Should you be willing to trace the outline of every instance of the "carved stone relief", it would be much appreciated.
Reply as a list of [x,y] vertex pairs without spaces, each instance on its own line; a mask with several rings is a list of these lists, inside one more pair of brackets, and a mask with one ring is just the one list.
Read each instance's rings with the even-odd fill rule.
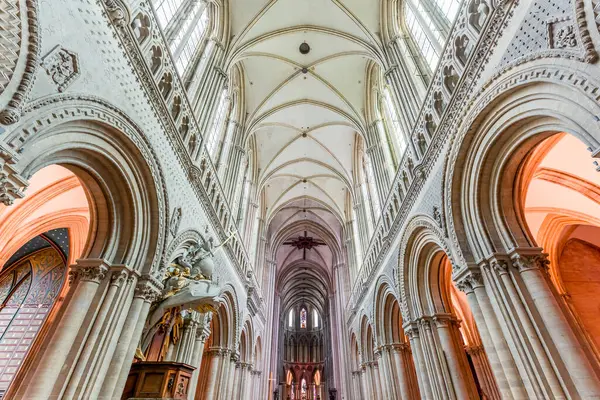
[[4,91],[11,80],[19,58],[21,46],[21,40],[22,36],[21,27],[21,20],[18,0],[0,0],[0,28],[0,43],[2,43],[2,50],[0,53],[0,95]]
[[57,87],[59,92],[63,92],[80,74],[80,68],[77,55],[73,52],[66,49],[59,45],[57,45],[45,56],[42,59],[42,66],[48,75]]

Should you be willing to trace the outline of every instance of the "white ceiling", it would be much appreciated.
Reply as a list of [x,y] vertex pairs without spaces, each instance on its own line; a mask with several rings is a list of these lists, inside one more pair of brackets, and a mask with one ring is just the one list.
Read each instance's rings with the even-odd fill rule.
[[[379,24],[379,3],[375,1],[356,0],[232,0],[229,7],[232,11],[231,30],[232,37],[231,64],[238,64],[244,72],[247,121],[247,135],[255,135],[260,186],[264,191],[271,234],[287,225],[309,219],[327,230],[341,242],[340,234],[345,216],[345,199],[348,191],[353,192],[353,156],[355,149],[355,135],[362,135],[365,130],[364,110],[366,89],[365,80],[367,61],[379,59],[381,44],[378,36]],[[321,248],[314,252],[320,263],[331,265],[331,255]],[[288,249],[280,251],[277,258],[288,261],[295,259]],[[299,47],[304,41],[310,45],[311,51],[305,55],[299,53]],[[317,232],[311,232],[315,237],[321,237]]]

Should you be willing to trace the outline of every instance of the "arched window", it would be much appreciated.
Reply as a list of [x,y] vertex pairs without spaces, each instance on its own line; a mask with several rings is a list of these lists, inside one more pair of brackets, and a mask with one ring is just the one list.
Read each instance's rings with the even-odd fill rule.
[[307,312],[305,308],[302,308],[300,312],[300,328],[302,329],[306,329],[307,325]]
[[369,194],[370,201],[372,202],[372,209],[374,221],[378,220],[381,213],[380,203],[378,193],[376,189],[375,179],[373,170],[373,166],[369,157],[365,157],[364,162],[365,175],[367,180],[367,187]]
[[226,89],[223,89],[217,110],[217,111],[213,120],[213,124],[211,132],[208,137],[206,147],[209,154],[214,159],[218,144],[223,131],[225,121],[229,103]]
[[292,328],[294,325],[294,309],[290,309],[288,319],[288,327]]
[[307,384],[305,378],[302,378],[301,385],[301,398],[302,400],[306,400],[307,398]]
[[[191,60],[201,40],[204,35],[209,22],[208,17],[208,8],[202,6],[199,1],[190,14],[190,18],[187,19],[177,35],[171,45],[171,50],[176,58],[176,67],[179,73],[183,73]],[[186,38],[185,42],[182,44],[183,39]]]
[[[416,46],[420,51],[424,59],[432,71],[435,70],[439,60],[439,54],[435,47],[440,48],[443,41],[442,37],[439,31],[432,29],[433,25],[433,22],[427,13],[422,11],[422,4],[419,4],[417,11],[420,17],[419,19],[412,8],[412,4],[406,4],[405,11],[406,25]],[[433,37],[429,37],[425,30],[430,32]],[[431,41],[436,40],[439,42],[435,44]],[[422,20],[426,23],[425,28],[422,23]]]
[[0,318],[3,322],[0,326],[0,359],[5,360],[0,366],[0,393],[4,393],[8,387],[28,353],[32,344],[50,312],[63,286],[67,272],[66,262],[69,249],[69,239],[67,229],[60,228],[45,233],[32,239],[19,249],[8,261],[0,274]]
[[436,4],[439,9],[449,22],[449,23],[453,23],[455,19],[459,9],[460,5],[460,1],[456,0],[436,0]]
[[166,27],[182,4],[184,0],[154,0],[154,6],[159,24],[163,29]]
[[319,318],[318,313],[316,309],[313,309],[313,328],[318,328],[319,326]]
[[[401,158],[407,146],[406,136],[401,124],[395,103],[394,102],[389,88],[385,87],[382,92],[381,105],[382,110],[378,109],[378,113],[383,112],[383,115],[378,115],[384,122],[382,127],[388,131],[389,135],[395,146],[395,151],[393,152],[397,155],[397,159]],[[380,132],[381,136],[385,136],[385,132]]]

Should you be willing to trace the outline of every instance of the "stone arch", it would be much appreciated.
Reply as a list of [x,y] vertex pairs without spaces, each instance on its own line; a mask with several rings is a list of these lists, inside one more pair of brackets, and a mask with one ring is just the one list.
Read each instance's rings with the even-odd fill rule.
[[423,314],[425,305],[429,309],[439,309],[441,305],[439,302],[435,303],[431,303],[432,298],[429,296],[424,297],[429,301],[422,305],[418,292],[428,289],[425,283],[419,280],[420,271],[418,261],[413,259],[414,253],[420,251],[423,247],[431,249],[435,248],[442,251],[452,260],[451,252],[443,233],[435,221],[430,217],[423,215],[418,215],[412,218],[407,225],[403,236],[400,243],[399,262],[397,274],[398,290],[400,294],[401,302],[401,310],[403,317],[406,322],[414,320]]
[[[594,123],[595,117],[600,111],[600,105],[587,92],[598,86],[591,79],[589,88],[583,93],[572,80],[588,79],[577,75],[566,81],[557,82],[552,79],[555,71],[547,71],[546,75],[537,75],[544,67],[520,68],[513,73],[497,77],[478,95],[450,147],[452,149],[446,165],[445,180],[449,183],[445,199],[446,216],[452,241],[458,244],[466,262],[478,262],[494,252],[505,252],[518,247],[534,247],[534,240],[523,225],[523,218],[515,208],[513,199],[502,196],[502,189],[506,189],[510,184],[507,176],[515,177],[520,162],[536,145],[553,134],[567,132],[575,136],[596,153],[600,150],[600,134]],[[513,81],[513,76],[525,74],[528,79]],[[571,73],[566,68],[559,73]],[[497,218],[502,213],[506,218]]]
[[[527,178],[523,172],[528,158],[542,142],[559,133],[566,132],[581,140],[595,157],[600,149],[600,136],[595,121],[600,106],[592,93],[599,87],[598,82],[566,67],[530,63],[517,66],[494,77],[474,99],[450,146],[451,151],[446,164],[445,181],[450,183],[446,188],[445,205],[448,230],[452,241],[457,244],[463,257],[461,264],[478,266],[486,280],[481,283],[494,286],[486,289],[499,307],[498,320],[512,324],[514,331],[505,333],[507,340],[514,346],[532,346],[536,364],[531,363],[515,351],[510,355],[524,365],[525,370],[540,370],[528,380],[534,392],[543,397],[578,396],[587,397],[599,394],[598,380],[600,365],[576,326],[546,274],[548,262],[526,222],[523,208],[524,194],[518,189]],[[535,332],[539,326],[553,326],[545,337]],[[495,287],[514,294],[506,298],[498,297]],[[518,317],[506,310],[518,310],[525,313]],[[579,83],[582,79],[590,81],[584,88]],[[500,281],[508,277],[514,281]],[[559,380],[568,383],[556,385]],[[521,297],[514,296],[518,289]]]
[[[42,168],[54,164],[64,165],[76,175],[86,190],[92,211],[91,233],[83,257],[102,259],[110,263],[128,265],[142,273],[148,273],[157,269],[164,251],[167,199],[163,174],[153,150],[145,138],[145,134],[117,108],[95,99],[82,98],[75,101],[70,97],[58,96],[34,104],[27,109],[20,125],[5,139],[10,147],[19,152],[19,159],[15,167],[24,177],[29,177]],[[128,188],[128,196],[123,196],[123,187]]]

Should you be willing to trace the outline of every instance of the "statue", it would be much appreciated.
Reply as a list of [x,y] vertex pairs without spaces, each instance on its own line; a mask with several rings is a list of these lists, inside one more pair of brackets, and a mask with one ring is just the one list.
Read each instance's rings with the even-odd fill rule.
[[214,269],[214,264],[211,258],[214,256],[213,249],[212,238],[210,238],[202,244],[195,244],[189,247],[185,253],[176,260],[176,264],[190,270],[190,277],[195,280],[206,279],[211,279]]

